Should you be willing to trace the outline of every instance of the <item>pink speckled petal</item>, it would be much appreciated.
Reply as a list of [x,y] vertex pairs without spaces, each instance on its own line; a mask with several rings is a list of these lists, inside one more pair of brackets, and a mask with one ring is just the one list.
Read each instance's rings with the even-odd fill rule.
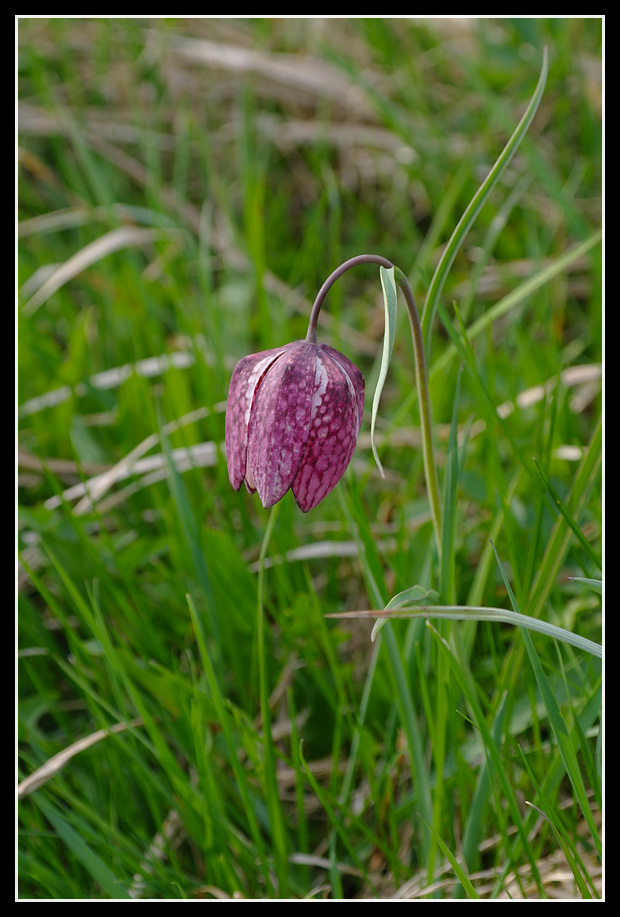
[[235,490],[239,490],[245,479],[248,491],[252,493],[256,490],[251,477],[246,476],[246,464],[249,418],[257,389],[266,372],[287,348],[282,347],[250,355],[244,358],[236,365],[231,378],[227,404],[225,428],[225,438],[227,462],[230,482]]
[[318,504],[336,485],[342,477],[353,455],[361,423],[364,403],[364,379],[357,367],[343,355],[326,344],[317,348],[315,386],[312,402],[312,416],[306,447],[301,465],[292,486],[293,493],[301,510],[307,512]]
[[252,407],[248,430],[247,468],[264,507],[272,506],[286,494],[296,476],[303,457],[311,421],[312,399],[314,387],[317,345],[304,342],[295,342],[288,346],[278,360],[270,366],[256,393]]
[[346,374],[353,387],[353,398],[358,418],[356,437],[361,427],[364,405],[364,395],[365,385],[364,376],[354,363],[343,354],[328,345],[321,345],[321,349],[338,364]]

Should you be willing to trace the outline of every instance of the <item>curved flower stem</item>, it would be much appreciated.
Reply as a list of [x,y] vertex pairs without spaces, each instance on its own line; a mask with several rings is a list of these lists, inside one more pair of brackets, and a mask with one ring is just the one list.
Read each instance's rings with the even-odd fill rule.
[[389,269],[394,267],[393,263],[383,256],[371,254],[361,254],[353,257],[344,262],[330,274],[321,287],[317,295],[311,311],[307,336],[306,341],[316,343],[317,339],[317,325],[319,313],[324,299],[331,286],[348,270],[358,265],[366,263],[374,263]]
[[418,389],[420,404],[423,456],[426,481],[438,552],[440,557],[442,540],[441,529],[441,506],[433,446],[430,398],[422,328],[419,315],[411,289],[404,273],[385,257],[373,254],[362,254],[353,257],[344,262],[330,274],[319,290],[311,311],[306,341],[316,343],[318,317],[324,298],[335,281],[351,268],[366,263],[374,263],[388,270],[394,268],[394,280],[402,290],[408,310],[414,346],[416,384]]

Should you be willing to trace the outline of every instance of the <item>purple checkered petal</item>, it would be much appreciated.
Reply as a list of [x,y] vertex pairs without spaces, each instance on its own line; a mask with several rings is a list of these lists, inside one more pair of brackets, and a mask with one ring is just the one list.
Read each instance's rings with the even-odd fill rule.
[[287,350],[286,346],[250,355],[242,359],[235,367],[231,379],[227,404],[225,430],[226,455],[230,482],[235,490],[239,490],[244,480],[249,491],[254,492],[255,488],[251,479],[246,476],[246,465],[249,421],[256,392],[265,374],[278,358]]
[[280,500],[290,488],[298,472],[304,453],[312,417],[317,345],[304,342],[295,342],[287,347],[278,359],[269,368],[257,390],[251,410],[248,429],[247,474],[251,479],[265,508],[271,506]]
[[257,491],[264,507],[273,506],[291,488],[299,506],[305,513],[316,506],[338,483],[352,458],[361,424],[364,402],[364,378],[356,366],[342,354],[328,346],[304,341],[297,341],[283,347],[248,356],[237,363],[231,379],[226,418],[226,451],[231,484],[237,491],[244,482],[250,494]]
[[342,354],[327,345],[315,346],[315,380],[311,408],[311,420],[307,436],[306,446],[300,467],[292,485],[293,494],[301,510],[307,512],[318,504],[336,485],[342,477],[352,458],[362,420],[364,400],[364,379],[357,367]]

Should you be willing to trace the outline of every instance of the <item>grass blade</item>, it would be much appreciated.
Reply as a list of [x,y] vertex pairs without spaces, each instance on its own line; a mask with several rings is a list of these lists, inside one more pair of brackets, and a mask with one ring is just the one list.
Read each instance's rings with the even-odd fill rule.
[[452,866],[468,898],[475,899],[480,898],[469,878],[455,856],[440,836],[433,827],[422,819],[423,822],[432,834],[441,850],[444,854]]
[[556,838],[564,854],[575,880],[583,899],[593,899],[591,895],[575,859],[572,854],[568,845],[553,821],[546,813],[532,803],[526,800],[525,804],[535,809],[551,827]]
[[41,795],[36,795],[36,802],[62,841],[101,889],[112,899],[129,899],[131,895],[106,864],[92,849],[59,811]]
[[[599,854],[602,858],[602,848],[600,836],[593,818],[575,751],[570,739],[569,732],[562,716],[554,693],[545,674],[527,629],[522,629],[522,635],[545,707],[566,771]],[[519,613],[518,605],[500,561],[496,554],[498,565],[515,612]]]
[[431,281],[422,318],[422,322],[427,350],[427,356],[430,360],[430,331],[446,278],[458,251],[482,207],[521,143],[536,113],[544,92],[548,71],[548,52],[546,46],[543,50],[543,58],[538,82],[529,104],[514,132],[486,178],[472,199],[458,223],[444,251]]
[[433,606],[404,606],[391,610],[365,610],[331,613],[327,617],[342,618],[385,618],[389,619],[406,618],[439,619],[461,621],[481,621],[511,624],[515,626],[543,634],[587,652],[601,659],[603,651],[601,645],[543,620],[505,609],[485,606]]
[[188,594],[187,599],[201,660],[206,674],[213,702],[224,734],[237,787],[248,822],[248,827],[255,845],[266,887],[271,895],[274,891],[265,847],[249,789],[245,771],[241,764],[233,734],[234,725],[219,686],[207,647],[201,620],[192,597]]
[[551,503],[561,514],[597,569],[601,569],[601,560],[596,554],[572,515],[561,498],[547,475],[536,458],[533,458],[535,469],[544,488],[549,497]]
[[444,480],[444,499],[441,562],[441,595],[444,602],[448,604],[455,602],[456,595],[455,576],[455,559],[454,555],[455,545],[457,502],[457,490],[460,468],[460,459],[458,443],[458,415],[461,375],[461,370],[458,372],[452,419],[448,442]]

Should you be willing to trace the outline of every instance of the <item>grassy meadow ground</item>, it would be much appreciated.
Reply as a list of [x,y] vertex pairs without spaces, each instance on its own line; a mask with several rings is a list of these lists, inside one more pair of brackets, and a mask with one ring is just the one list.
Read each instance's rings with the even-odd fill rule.
[[[602,23],[600,19],[49,19],[18,21],[18,297],[17,840],[16,895],[23,899],[313,899],[594,898],[602,896],[602,663],[580,640],[602,643]],[[406,273],[425,321],[434,442],[444,527],[441,546],[435,540],[426,488],[411,337],[403,303],[376,426],[382,478],[370,450],[370,411],[383,348],[384,310],[378,267],[366,264],[346,273],[330,291],[319,320],[319,339],[345,353],[366,375],[366,410],[356,453],[340,485],[306,516],[288,493],[273,512],[229,484],[223,444],[226,397],[232,369],[241,356],[305,337],[310,307],[323,280],[345,259],[366,251],[386,256]],[[536,91],[546,46],[549,65],[543,96],[527,132],[442,272],[449,241]],[[380,608],[412,586],[409,597],[430,606],[468,606],[471,620],[446,620],[427,614],[387,622],[372,640],[374,620],[330,615]],[[578,645],[502,621],[476,621],[481,607],[515,611],[578,636]],[[424,312],[432,290],[436,312]]]

